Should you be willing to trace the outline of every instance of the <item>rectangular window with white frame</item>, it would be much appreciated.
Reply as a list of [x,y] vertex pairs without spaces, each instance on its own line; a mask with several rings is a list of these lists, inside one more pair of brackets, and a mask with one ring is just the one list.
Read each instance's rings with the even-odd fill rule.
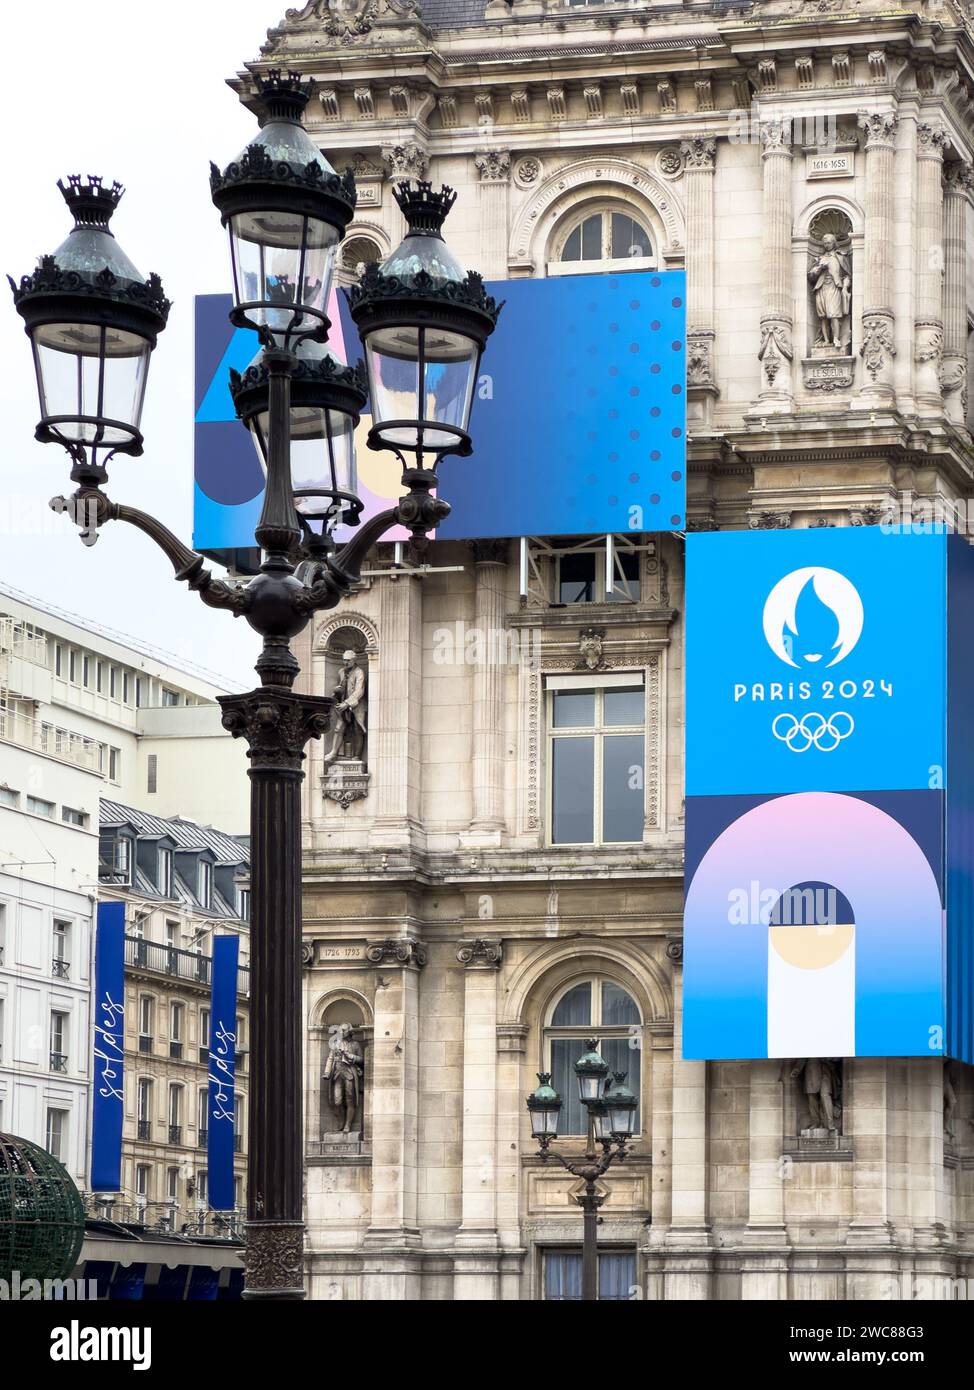
[[46,1138],[45,1147],[51,1155],[60,1161],[65,1161],[66,1154],[68,1127],[68,1112],[62,1108],[48,1107],[46,1117]]
[[549,839],[552,844],[622,844],[642,842],[645,819],[645,693],[642,672],[606,675],[548,677],[546,684],[547,719]]

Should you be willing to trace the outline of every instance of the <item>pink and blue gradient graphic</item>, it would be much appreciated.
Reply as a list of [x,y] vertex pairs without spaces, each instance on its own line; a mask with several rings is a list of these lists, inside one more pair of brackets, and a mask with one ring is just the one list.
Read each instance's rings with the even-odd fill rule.
[[[834,885],[851,906],[855,924],[854,1056],[937,1055],[945,1050],[943,975],[944,917],[938,878],[927,852],[891,813],[870,801],[846,794],[802,793],[767,799],[740,814],[712,842],[690,877],[684,913],[684,1056],[693,1059],[768,1057],[769,926],[760,913],[750,913],[746,922],[731,919],[734,895],[743,890],[757,905],[810,880]],[[909,809],[929,834],[931,819],[937,835],[942,814],[941,792],[900,793],[919,804],[896,807],[901,816]],[[711,802],[737,799],[703,798]]]
[[[469,459],[445,459],[440,467],[441,493],[451,503],[452,513],[437,533],[441,539],[681,530],[685,519],[686,398],[685,363],[686,288],[684,272],[669,271],[494,282],[487,289],[506,304],[482,362],[470,425],[475,451]],[[195,545],[211,554],[252,547],[264,482],[252,443],[235,418],[227,382],[230,367],[243,370],[257,352],[255,335],[228,325],[229,297],[201,295],[196,302]],[[399,493],[399,466],[392,456],[366,450],[367,414],[357,434],[360,487],[367,517],[393,504]],[[347,362],[362,355],[343,292],[333,292],[329,306],[333,347]]]
[[[940,526],[730,533],[690,537],[687,549],[687,688],[684,1048],[687,1057],[947,1055],[974,1063],[974,569],[974,548]],[[814,923],[777,924],[761,913],[780,896],[808,883],[832,885],[847,905],[849,919],[831,939]]]

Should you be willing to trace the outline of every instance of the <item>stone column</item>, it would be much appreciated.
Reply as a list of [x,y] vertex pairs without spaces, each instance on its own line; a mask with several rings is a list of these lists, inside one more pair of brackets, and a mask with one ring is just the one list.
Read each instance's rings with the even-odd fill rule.
[[790,122],[771,120],[762,123],[760,132],[763,149],[764,303],[761,319],[761,338],[758,356],[761,364],[761,389],[758,400],[751,408],[750,414],[789,413],[793,408],[792,361],[793,357],[792,236],[792,152],[790,142]]
[[511,164],[510,151],[490,150],[475,156],[475,165],[480,176],[479,218],[480,222],[480,253],[478,267],[485,278],[507,278],[508,207]]
[[893,401],[892,358],[896,355],[890,277],[893,212],[893,156],[898,117],[893,113],[863,113],[859,115],[858,125],[864,136],[866,156],[865,199],[865,277],[860,355],[864,361],[863,383],[853,403],[855,407],[869,409],[889,404]]
[[943,297],[944,351],[941,380],[947,417],[954,424],[966,427],[967,409],[967,324],[966,301],[966,209],[974,181],[971,163],[958,161],[946,165],[944,172],[944,276]]
[[784,1219],[784,1198],[782,1149],[784,1092],[781,1060],[770,1060],[750,1062],[748,1243],[755,1247],[755,1255],[743,1254],[741,1300],[784,1300],[787,1296],[787,1238]]
[[944,342],[943,303],[944,254],[943,155],[947,133],[938,125],[922,121],[917,127],[917,175],[915,269],[917,293],[917,316],[915,320],[914,355],[916,374],[915,390],[920,413],[941,412],[943,407],[940,376]]
[[503,826],[504,706],[505,657],[507,646],[504,624],[505,608],[504,586],[508,545],[507,540],[490,540],[471,543],[476,575],[475,617],[478,658],[473,672],[474,692],[472,742],[473,814],[470,831],[476,843],[498,843]]
[[853,1210],[847,1233],[847,1245],[856,1249],[856,1258],[848,1264],[846,1297],[852,1299],[888,1298],[897,1277],[897,1263],[892,1249],[895,1236],[890,1199],[890,1165],[888,1121],[891,1106],[889,1061],[879,1058],[854,1058],[844,1066],[844,1131],[850,1137],[853,1149]]
[[[529,1025],[522,1023],[500,1022],[496,1029],[497,1071],[497,1121],[496,1210],[499,1241],[502,1250],[500,1284],[500,1300],[517,1301],[521,1299],[524,1252],[520,1222],[522,1172],[520,1162],[522,1146],[522,1128],[527,1125],[526,1094],[537,1082],[534,1074],[525,1075],[524,1063]],[[534,1141],[527,1139],[528,1151],[534,1151]]]
[[671,943],[679,957],[674,960],[674,1054],[673,1058],[671,1167],[672,1177],[671,1219],[666,1241],[664,1291],[667,1300],[708,1300],[712,1295],[713,1261],[707,1196],[708,1176],[707,1147],[707,1062],[684,1060],[682,1053],[682,950],[677,943]]
[[461,1224],[455,1239],[454,1300],[495,1302],[499,1295],[499,1269],[497,1219],[497,973],[502,953],[501,943],[495,939],[463,940],[457,950],[457,957],[464,969],[463,1107],[462,1132],[462,1191]]
[[714,243],[714,192],[717,139],[710,137],[702,137],[681,142],[680,149],[685,169],[687,304],[687,376],[688,398],[697,425],[709,423],[714,398],[718,395],[714,374]]
[[405,938],[370,942],[366,953],[368,961],[379,968],[384,987],[375,990],[372,1117],[372,1217],[363,1242],[363,1299],[419,1301],[421,1290],[417,1205],[419,985],[421,968],[426,962],[426,949],[416,940]]
[[420,579],[402,573],[393,577],[380,579],[380,636],[378,660],[371,664],[369,759],[375,786],[375,830],[377,845],[409,845],[411,832],[418,827],[421,791],[420,735],[422,670],[422,587]]

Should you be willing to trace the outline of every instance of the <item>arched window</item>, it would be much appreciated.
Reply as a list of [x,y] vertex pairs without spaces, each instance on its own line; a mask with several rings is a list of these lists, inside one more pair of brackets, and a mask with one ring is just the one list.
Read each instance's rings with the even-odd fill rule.
[[583,212],[566,221],[556,237],[552,248],[554,253],[548,264],[548,273],[552,275],[654,269],[658,265],[650,233],[638,216],[623,204],[608,204],[594,209],[590,206]]
[[[552,1084],[561,1096],[563,1104],[559,1122],[559,1132],[564,1135],[584,1135],[587,1130],[587,1114],[579,1098],[574,1062],[584,1053],[586,1038],[597,1037],[599,1050],[613,1074],[626,1073],[627,1083],[639,1098],[641,1091],[641,1069],[642,1021],[638,1006],[630,993],[613,980],[602,976],[593,976],[568,987],[553,1004],[544,1033],[544,1069],[552,1073]],[[637,1109],[633,1132],[640,1128],[640,1113]]]

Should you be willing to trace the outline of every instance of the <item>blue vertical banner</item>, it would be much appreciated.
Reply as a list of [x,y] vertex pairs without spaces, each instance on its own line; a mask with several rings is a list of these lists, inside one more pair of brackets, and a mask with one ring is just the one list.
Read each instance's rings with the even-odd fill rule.
[[121,1163],[123,1106],[124,1011],[124,903],[103,902],[98,904],[96,924],[92,1133],[91,1186],[93,1192],[118,1193],[121,1189]]
[[214,938],[212,966],[211,1033],[209,1043],[208,1129],[207,1142],[209,1207],[214,1210],[234,1210],[234,1144],[236,1013],[237,1000],[238,940],[236,936],[226,935]]

